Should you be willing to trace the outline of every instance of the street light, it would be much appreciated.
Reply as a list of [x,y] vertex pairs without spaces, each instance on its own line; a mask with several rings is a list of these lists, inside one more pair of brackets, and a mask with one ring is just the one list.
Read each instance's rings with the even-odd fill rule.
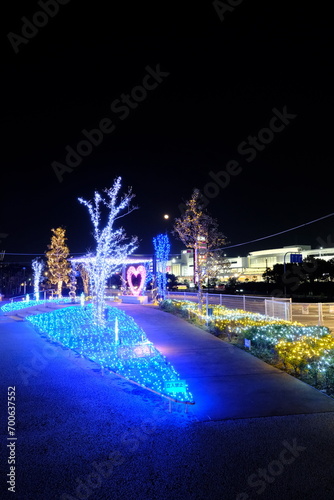
[[[286,260],[285,262],[286,256],[287,254],[296,255],[301,255],[302,257],[302,253],[300,252],[295,252],[289,251],[284,254],[283,265],[284,263],[284,271],[283,276],[285,275],[286,271]],[[300,259],[296,259],[293,261],[291,262],[302,262],[302,258]],[[284,295],[286,298],[286,286],[284,283]]]

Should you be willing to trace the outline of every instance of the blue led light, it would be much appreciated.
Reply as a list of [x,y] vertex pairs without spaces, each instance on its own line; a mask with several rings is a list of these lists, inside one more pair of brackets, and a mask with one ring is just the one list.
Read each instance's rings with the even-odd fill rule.
[[71,299],[69,298],[64,298],[64,297],[59,299],[37,300],[29,300],[27,303],[27,300],[23,300],[19,302],[13,302],[5,304],[4,305],[0,307],[0,310],[6,313],[18,310],[25,308],[41,305],[53,303],[66,303],[71,301]]
[[[92,304],[84,307],[74,306],[50,312],[31,316],[27,318],[36,328],[38,332],[45,334],[51,339],[98,363],[102,368],[113,371],[126,378],[157,392],[184,402],[193,402],[193,397],[187,386],[184,392],[178,391],[172,392],[165,389],[165,382],[180,381],[180,376],[174,368],[146,337],[145,333],[130,316],[116,308],[107,305],[105,317],[106,321],[104,327],[93,324],[93,311]],[[115,327],[116,317],[118,325],[118,335],[115,335]]]
[[153,237],[153,243],[155,251],[156,263],[158,294],[163,298],[165,297],[166,287],[167,287],[166,268],[167,263],[170,251],[170,245],[168,235],[160,233],[157,237]]

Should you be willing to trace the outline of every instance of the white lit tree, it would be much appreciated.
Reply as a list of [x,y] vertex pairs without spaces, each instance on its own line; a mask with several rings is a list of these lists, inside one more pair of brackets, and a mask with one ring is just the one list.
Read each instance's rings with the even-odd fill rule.
[[42,275],[42,271],[44,266],[44,262],[38,259],[34,259],[32,262],[33,275],[34,291],[35,300],[39,300],[39,288],[41,280]]
[[[96,251],[95,255],[87,254],[82,264],[86,267],[89,276],[92,295],[93,295],[93,318],[96,325],[103,326],[105,322],[104,314],[105,306],[105,289],[108,278],[117,271],[124,261],[137,247],[137,237],[132,237],[129,242],[123,227],[114,228],[115,221],[138,208],[130,205],[135,195],[132,192],[131,187],[124,196],[119,197],[119,192],[121,188],[121,176],[115,179],[112,187],[104,190],[105,196],[95,191],[94,201],[89,201],[79,198],[79,202],[87,207],[94,229],[93,233],[96,244]],[[101,213],[103,206],[107,209],[106,221],[103,228],[101,221]]]

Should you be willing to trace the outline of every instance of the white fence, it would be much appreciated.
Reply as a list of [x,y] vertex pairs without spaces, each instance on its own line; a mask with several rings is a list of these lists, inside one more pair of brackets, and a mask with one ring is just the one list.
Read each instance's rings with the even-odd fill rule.
[[[293,321],[297,321],[306,325],[314,325],[325,326],[329,328],[334,332],[334,303],[292,303],[291,298],[284,298],[238,295],[212,294],[204,294],[204,298],[208,304],[220,304],[232,309],[241,309],[252,312],[255,312],[277,318]],[[197,292],[168,292],[167,298],[182,298],[189,300],[197,301]]]
[[305,324],[326,326],[333,329],[334,327],[334,303],[323,303],[319,302],[317,303],[292,303],[292,318],[294,321],[298,321]]
[[[204,299],[208,301],[209,304],[217,304],[226,306],[227,308],[236,309],[241,309],[246,311],[258,313],[281,319],[291,320],[291,298],[283,298],[254,296],[238,295],[214,294],[204,294]],[[183,298],[187,300],[197,301],[197,292],[168,292],[166,297],[172,299]]]
[[271,317],[283,319],[291,321],[292,319],[292,312],[291,305],[292,305],[291,301],[285,300],[285,301],[280,298],[280,300],[265,299],[265,314]]

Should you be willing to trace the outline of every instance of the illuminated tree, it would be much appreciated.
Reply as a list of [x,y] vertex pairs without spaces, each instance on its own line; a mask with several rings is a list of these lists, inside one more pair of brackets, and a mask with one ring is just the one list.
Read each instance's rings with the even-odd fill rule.
[[203,207],[201,201],[201,196],[199,190],[195,189],[190,200],[186,202],[184,214],[179,218],[175,219],[174,228],[174,233],[182,242],[187,247],[193,249],[194,253],[194,280],[198,287],[198,294],[199,304],[201,307],[202,301],[202,288],[204,283],[210,279],[217,278],[223,268],[229,266],[223,255],[221,247],[226,244],[226,237],[219,231],[217,220],[211,217]]
[[[95,191],[94,201],[89,201],[79,198],[79,202],[87,207],[94,229],[93,233],[96,244],[96,255],[88,254],[83,262],[89,275],[91,289],[93,296],[93,311],[94,323],[98,325],[104,325],[105,295],[105,290],[108,278],[120,268],[126,257],[132,253],[137,246],[137,237],[132,237],[130,241],[126,244],[127,237],[123,228],[114,229],[114,224],[116,220],[127,215],[137,208],[130,206],[132,200],[135,196],[130,187],[127,193],[119,199],[119,193],[121,186],[121,177],[116,178],[112,187],[104,190],[106,197]],[[103,206],[107,208],[106,221],[104,227],[101,227],[101,210]]]
[[56,229],[52,229],[53,236],[51,238],[51,243],[48,247],[50,251],[46,252],[48,271],[48,277],[51,284],[57,285],[57,293],[58,297],[62,297],[62,289],[63,283],[68,283],[71,270],[70,262],[66,259],[69,255],[69,249],[66,244],[65,229],[59,227]]
[[44,263],[40,260],[35,258],[32,262],[33,276],[34,288],[34,292],[35,300],[39,300],[39,287],[41,280],[42,271],[44,266]]
[[166,267],[170,250],[170,246],[169,239],[167,234],[159,234],[157,237],[153,238],[153,243],[155,251],[156,268],[157,280],[158,292],[159,296],[163,299],[165,298],[166,289],[167,285],[167,274],[166,276],[167,269]]

